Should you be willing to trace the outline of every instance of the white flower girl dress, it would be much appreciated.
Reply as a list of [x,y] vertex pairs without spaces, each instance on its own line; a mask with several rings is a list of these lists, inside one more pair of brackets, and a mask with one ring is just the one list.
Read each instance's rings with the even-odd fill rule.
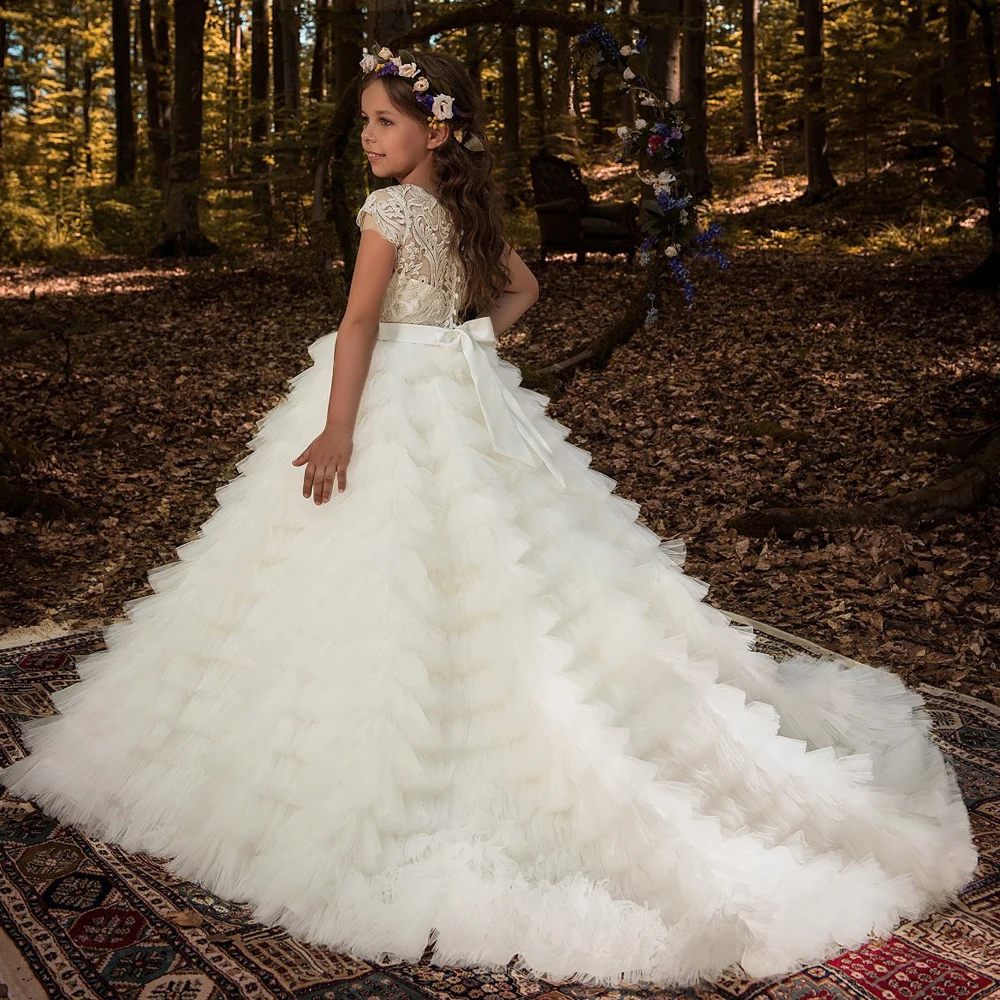
[[254,916],[310,941],[367,958],[419,959],[432,939],[434,964],[516,968],[592,984],[690,984],[729,973],[771,977],[814,963],[945,905],[971,878],[978,859],[954,773],[933,740],[923,698],[886,670],[800,656],[780,663],[752,647],[754,635],[703,601],[708,585],[681,572],[682,543],[666,543],[636,521],[640,505],[611,493],[616,481],[589,468],[590,454],[566,442],[567,428],[545,415],[546,396],[520,386],[520,370],[498,357],[488,316],[457,323],[461,268],[447,250],[450,222],[445,208],[420,185],[402,184],[372,192],[357,215],[399,247],[356,426],[347,490],[320,506],[302,496],[302,469],[290,464],[325,418],[336,329],[309,346],[315,364],[294,377],[287,398],[264,417],[236,478],[217,491],[218,508],[172,562],[149,572],[154,594],[129,602],[129,619],[105,628],[107,649],[79,658],[80,681],[53,696],[58,714],[22,724],[29,755],[0,771],[7,790],[93,837],[165,859],[166,870],[230,899],[254,904]]

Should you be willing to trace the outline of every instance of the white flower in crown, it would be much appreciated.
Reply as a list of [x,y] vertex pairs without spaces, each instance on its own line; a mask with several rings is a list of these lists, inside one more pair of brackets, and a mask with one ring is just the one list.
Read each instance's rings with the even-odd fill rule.
[[396,65],[397,69],[402,66],[402,61],[400,57],[394,55],[389,61]]
[[429,82],[426,77],[421,76],[416,79],[413,85],[413,90],[423,92],[427,90],[429,86]]
[[380,59],[386,61],[390,60],[393,55],[392,51],[387,47],[382,47],[379,51],[378,55]]
[[433,99],[432,110],[432,114],[440,120],[448,119],[453,117],[452,105],[454,100],[451,95],[443,94],[439,94]]
[[407,78],[413,78],[419,75],[420,71],[416,63],[411,62],[409,63],[399,64],[399,71],[398,75]]
[[623,78],[627,80],[635,79],[635,73],[627,66],[623,73]]
[[363,72],[367,73],[372,71],[376,68],[377,60],[375,56],[371,54],[365,54],[359,63]]

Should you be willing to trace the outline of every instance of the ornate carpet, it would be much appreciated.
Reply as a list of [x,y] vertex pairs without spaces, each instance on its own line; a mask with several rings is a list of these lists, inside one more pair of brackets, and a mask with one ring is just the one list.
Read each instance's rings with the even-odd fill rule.
[[[247,905],[229,902],[167,873],[155,859],[91,840],[5,793],[0,800],[0,996],[18,1000],[221,1000],[227,998],[318,1000],[496,1000],[610,997],[685,997],[691,1000],[791,1000],[873,998],[877,1000],[976,1000],[1000,993],[1000,709],[949,691],[921,686],[935,725],[934,734],[956,769],[972,818],[982,859],[978,873],[957,904],[922,921],[901,925],[893,935],[778,981],[725,981],[699,988],[671,990],[613,989],[539,980],[515,969],[502,973],[431,967],[426,956],[420,963],[371,963],[296,942],[282,929],[252,922]],[[104,648],[100,629],[0,650],[0,739],[5,763],[23,755],[17,720],[52,713],[48,694],[77,680],[74,656]],[[758,646],[780,657],[800,648],[820,648],[742,617],[758,630]]]

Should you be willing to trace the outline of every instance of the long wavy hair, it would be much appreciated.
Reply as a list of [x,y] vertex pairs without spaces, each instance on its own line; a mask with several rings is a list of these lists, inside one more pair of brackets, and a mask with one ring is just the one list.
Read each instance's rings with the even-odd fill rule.
[[[465,318],[485,313],[510,280],[510,272],[504,261],[503,195],[493,177],[494,158],[486,136],[482,100],[468,71],[457,58],[442,52],[410,48],[413,59],[430,82],[432,92],[443,92],[453,96],[452,118],[447,120],[452,130],[462,129],[466,138],[472,133],[483,143],[484,151],[474,152],[464,148],[453,136],[431,152],[439,200],[450,216],[453,232],[451,248],[464,269],[466,291],[459,312]],[[362,74],[358,89],[360,115],[360,97],[366,87],[376,80],[382,81],[395,109],[426,126],[428,112],[414,99],[411,79],[391,74],[379,76],[373,71]]]

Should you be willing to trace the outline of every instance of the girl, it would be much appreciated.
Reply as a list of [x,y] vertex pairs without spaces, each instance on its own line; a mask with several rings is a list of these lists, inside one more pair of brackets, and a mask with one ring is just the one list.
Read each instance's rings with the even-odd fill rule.
[[[174,562],[149,573],[155,594],[129,603],[130,620],[106,628],[107,649],[80,660],[81,681],[53,696],[59,714],[23,725],[30,753],[1,772],[8,790],[93,836],[167,859],[167,870],[233,900],[253,902],[255,918],[360,957],[418,960],[430,940],[435,964],[519,968],[592,984],[688,985],[725,975],[777,976],[824,959],[949,903],[972,876],[977,857],[955,775],[933,741],[922,698],[886,670],[799,655],[780,664],[753,647],[753,635],[704,602],[707,585],[681,572],[682,545],[666,543],[636,521],[640,506],[613,494],[615,481],[589,468],[590,454],[566,442],[567,429],[544,414],[547,397],[521,387],[519,369],[497,357],[495,338],[537,299],[537,283],[504,237],[479,101],[469,73],[449,55],[381,51],[362,60],[363,143],[375,175],[399,182],[369,194],[357,216],[363,238],[341,326],[309,347],[316,364],[293,378],[288,398],[264,417],[238,477],[217,491],[220,506]],[[326,406],[324,427],[289,466],[289,449]]]

